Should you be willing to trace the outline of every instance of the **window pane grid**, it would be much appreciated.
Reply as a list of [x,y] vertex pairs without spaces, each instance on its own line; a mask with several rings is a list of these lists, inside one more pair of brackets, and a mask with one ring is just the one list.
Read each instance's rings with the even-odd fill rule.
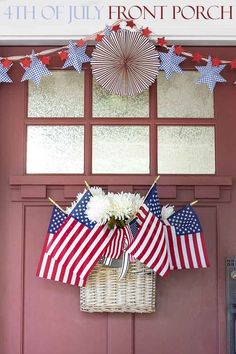
[[[163,169],[163,165],[159,159],[166,159],[165,154],[159,155],[161,149],[161,140],[158,136],[158,129],[165,129],[165,127],[177,127],[181,128],[189,127],[202,128],[207,127],[214,130],[216,123],[214,116],[214,103],[213,96],[209,99],[208,111],[207,116],[197,116],[193,114],[186,117],[173,113],[168,107],[171,117],[160,109],[160,102],[158,99],[161,91],[160,86],[160,82],[153,84],[145,94],[145,101],[139,100],[142,104],[138,106],[138,99],[134,104],[136,111],[133,110],[133,116],[127,112],[130,105],[132,111],[132,104],[127,103],[127,107],[121,107],[120,114],[118,109],[115,116],[109,113],[114,107],[117,109],[121,103],[117,104],[112,101],[109,107],[105,107],[104,101],[100,102],[100,108],[97,100],[95,104],[97,108],[94,111],[94,85],[91,70],[87,68],[82,75],[84,75],[83,94],[83,113],[80,117],[76,112],[74,116],[66,117],[61,116],[47,117],[47,115],[43,117],[30,115],[25,122],[27,126],[51,126],[55,128],[66,126],[64,127],[78,126],[83,127],[84,134],[83,139],[84,150],[83,153],[83,170],[71,173],[83,173],[87,175],[106,173],[107,174],[143,174],[156,175],[157,173],[168,174],[191,174],[192,171],[180,168],[173,172]],[[147,128],[149,132],[148,139],[148,149],[146,149],[146,160],[149,164],[141,172],[129,170],[128,172],[124,170],[119,171],[114,168],[114,171],[102,170],[93,169],[94,163],[94,156],[97,156],[93,149],[95,145],[94,140],[93,133],[96,127],[101,128],[108,125],[113,130],[117,127],[123,128],[142,127]],[[193,174],[215,174],[215,149],[214,142],[211,142],[211,156],[214,157],[214,165],[209,166],[209,172],[202,167],[201,170],[193,172]],[[96,110],[98,111],[102,109],[102,114],[95,115]],[[162,104],[166,106],[166,101],[162,99]],[[107,116],[103,115],[104,112],[108,112]],[[103,94],[103,101],[106,94]],[[168,89],[165,87],[164,92]],[[99,89],[100,94],[102,89]],[[54,172],[60,174],[61,172]],[[177,101],[181,99],[177,98]]]

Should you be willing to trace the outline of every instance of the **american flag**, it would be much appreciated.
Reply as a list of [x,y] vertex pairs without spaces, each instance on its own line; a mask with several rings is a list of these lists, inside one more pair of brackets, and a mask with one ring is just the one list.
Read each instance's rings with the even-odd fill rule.
[[[155,184],[153,184],[144,200],[144,204],[148,207],[149,211],[159,219],[161,219],[161,207],[158,195],[156,182]],[[137,220],[138,223],[140,224],[144,221],[145,217],[146,216],[141,213],[143,212],[139,212]]]
[[[89,218],[87,217],[86,212],[87,205],[92,195],[89,191],[86,191],[77,203],[71,212],[64,221],[63,225],[61,227],[58,231],[56,236],[47,247],[47,253],[57,259],[59,258],[55,255],[62,244],[63,246],[63,242],[67,242],[69,237],[70,239],[73,235],[73,228],[75,227],[79,228],[80,225],[84,225],[87,227],[88,231],[94,227],[96,223],[95,222],[91,222]],[[67,233],[69,235],[65,234],[65,228],[68,228]]]
[[202,228],[200,224],[199,220],[195,212],[191,206],[187,204],[187,206],[181,209],[169,217],[167,222],[169,225],[164,225],[167,240],[169,247],[170,265],[171,269],[181,269],[204,268],[209,267],[209,262],[206,247],[204,242]]
[[78,202],[70,214],[63,223],[53,239],[49,244],[46,251],[48,255],[58,262],[61,270],[57,272],[56,279],[57,280],[75,285],[84,286],[91,271],[100,258],[104,251],[111,241],[116,229],[110,230],[107,225],[101,226],[91,222],[86,215],[86,208],[91,196],[91,192],[87,191]]
[[59,229],[63,223],[67,216],[67,215],[58,208],[54,207],[52,211],[51,217],[47,233],[45,239],[42,252],[40,258],[36,274],[38,277],[52,280],[56,280],[56,275],[58,271],[61,272],[60,268],[58,263],[46,253],[47,246],[51,243],[54,238],[55,234]]
[[123,252],[124,246],[125,237],[125,233],[124,229],[118,228],[117,228],[116,232],[113,237],[104,254],[104,259],[103,263],[106,265],[110,265],[112,261],[112,259],[119,259],[121,256]]
[[[153,270],[161,276],[165,276],[169,270],[169,259],[167,247],[166,240],[162,223],[157,216],[153,214],[145,203],[140,209],[140,213],[138,215],[138,219],[142,221],[138,232],[134,240],[131,244],[126,251],[137,259],[142,263]],[[156,211],[159,207],[152,206]]]

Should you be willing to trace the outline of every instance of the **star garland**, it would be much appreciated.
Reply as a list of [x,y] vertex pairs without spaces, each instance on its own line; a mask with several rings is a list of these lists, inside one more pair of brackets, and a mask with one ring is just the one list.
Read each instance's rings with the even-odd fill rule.
[[[52,75],[46,66],[50,64],[51,56],[58,55],[63,63],[63,69],[72,66],[77,72],[81,72],[83,63],[90,62],[90,57],[86,54],[87,40],[93,40],[97,43],[101,42],[105,37],[109,37],[113,31],[116,32],[124,30],[137,31],[142,35],[147,38],[151,37],[152,32],[149,27],[138,27],[132,19],[125,20],[119,20],[110,26],[107,25],[104,30],[98,32],[77,41],[77,43],[70,41],[68,46],[64,46],[60,48],[54,48],[38,53],[32,52],[31,56],[27,55],[23,56],[0,57],[0,83],[3,82],[13,83],[8,74],[9,69],[17,62],[26,70],[21,81],[31,80],[37,85],[39,85],[42,77]],[[160,52],[161,62],[161,68],[165,73],[166,78],[169,79],[175,71],[177,73],[183,73],[180,64],[189,57],[193,62],[199,64],[206,61],[206,66],[194,66],[201,76],[196,83],[201,84],[207,84],[210,91],[214,90],[216,83],[226,81],[219,73],[228,65],[231,70],[236,69],[236,58],[231,60],[224,60],[217,57],[210,56],[207,58],[203,57],[199,52],[190,53],[185,51],[181,45],[176,45],[169,47],[165,37],[157,37],[155,41],[156,46],[168,51],[166,52]]]
[[207,65],[205,66],[196,66],[196,69],[201,73],[201,77],[195,82],[200,84],[202,84],[200,83],[206,84],[211,92],[213,92],[214,89],[217,82],[226,82],[226,81],[220,74],[220,73],[225,67],[225,65],[214,66],[214,64],[211,57],[209,55]]
[[[31,59],[28,59],[28,61],[22,62],[21,65],[25,70],[25,72],[23,76],[21,81],[31,80],[34,82],[36,86],[39,86],[41,80],[43,76],[49,76],[53,74],[46,68],[46,67],[43,63],[43,62],[38,59],[35,55],[34,49],[31,55]],[[45,62],[45,57],[44,60]]]
[[13,82],[9,76],[8,77],[8,73],[7,75],[9,69],[11,68],[12,64],[10,64],[6,66],[6,62],[2,61],[4,62],[0,64],[0,83],[11,83]]
[[179,56],[175,54],[175,48],[173,45],[168,51],[167,53],[160,53],[161,64],[160,69],[161,71],[162,69],[165,73],[166,79],[169,79],[172,75],[174,72],[181,73],[182,73],[182,70],[179,65],[181,63],[187,58],[180,56]]
[[74,43],[71,41],[70,40],[69,45],[68,56],[63,66],[63,69],[66,68],[73,66],[74,67],[76,71],[80,73],[82,69],[82,64],[91,61],[91,58],[89,57],[85,54],[86,48],[87,45],[82,45],[84,46],[79,47]]

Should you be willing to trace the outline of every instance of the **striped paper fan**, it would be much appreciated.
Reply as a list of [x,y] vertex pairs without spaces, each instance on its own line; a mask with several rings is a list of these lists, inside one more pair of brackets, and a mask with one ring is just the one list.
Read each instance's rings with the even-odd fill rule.
[[93,74],[97,82],[109,93],[121,96],[134,96],[148,89],[150,85],[154,82],[158,73],[160,65],[159,54],[154,45],[149,39],[143,36],[138,32],[132,32],[128,30],[121,30],[117,32],[112,32],[109,37],[104,37],[102,41],[97,44],[93,52],[91,61]]

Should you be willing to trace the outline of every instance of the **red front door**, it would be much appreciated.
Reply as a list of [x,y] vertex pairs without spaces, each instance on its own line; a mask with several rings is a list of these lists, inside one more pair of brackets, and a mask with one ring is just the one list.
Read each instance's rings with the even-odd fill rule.
[[[164,101],[165,93],[172,95],[168,88],[159,89],[155,82],[148,93],[140,98],[141,104],[137,112],[133,108],[132,113],[119,113],[119,102],[106,100],[102,92],[95,92],[89,67],[85,67],[83,84],[71,78],[56,77],[52,84],[44,84],[44,91],[36,91],[26,83],[20,83],[23,69],[16,65],[11,70],[11,76],[15,81],[13,85],[1,84],[0,89],[0,178],[1,242],[0,255],[1,269],[0,284],[1,288],[0,349],[1,354],[154,354],[225,354],[226,348],[225,258],[236,254],[234,231],[236,226],[235,215],[236,206],[235,187],[232,181],[236,176],[235,113],[235,72],[225,69],[226,84],[217,86],[214,95],[213,117],[179,117],[165,111],[157,99]],[[145,193],[157,174],[161,174],[159,190],[162,204],[172,203],[178,207],[199,198],[196,208],[203,227],[211,265],[208,270],[182,271],[173,271],[168,279],[157,278],[157,308],[155,314],[87,314],[80,311],[79,288],[51,281],[36,278],[35,274],[49,219],[51,207],[46,199],[49,195],[64,207],[70,204],[77,192],[82,190],[85,179],[110,191],[127,191]],[[187,144],[189,133],[205,150],[205,162],[186,164],[189,154],[183,157],[184,163],[178,160],[178,156],[167,164],[167,160],[171,154],[178,154],[178,148],[171,148],[179,138],[176,146],[181,147],[181,141]],[[126,152],[131,162],[127,165],[109,160],[105,165],[101,155],[109,159],[110,137],[116,140],[117,157],[123,158],[122,142],[133,139],[139,163],[135,161],[132,146]],[[216,52],[218,57],[233,59],[234,48],[200,48],[201,53]],[[1,47],[1,56],[30,52],[32,48],[15,48]],[[53,62],[53,70],[62,65],[56,57]],[[202,112],[210,111],[210,96],[209,100]],[[59,152],[62,163],[53,157]],[[76,102],[72,92],[77,90],[78,94]],[[186,64],[186,70],[193,69],[192,64]],[[64,90],[64,107],[60,94]],[[80,102],[84,102],[84,110],[79,109]],[[130,102],[123,101],[123,106],[129,107]],[[197,149],[195,159],[203,152]],[[66,162],[66,149],[71,152]],[[59,115],[50,113],[54,108]],[[132,108],[140,104],[136,100]],[[167,137],[169,142],[163,151]],[[67,141],[71,143],[69,147],[65,145]],[[145,103],[149,106],[145,112]],[[97,117],[93,119],[95,110]]]

